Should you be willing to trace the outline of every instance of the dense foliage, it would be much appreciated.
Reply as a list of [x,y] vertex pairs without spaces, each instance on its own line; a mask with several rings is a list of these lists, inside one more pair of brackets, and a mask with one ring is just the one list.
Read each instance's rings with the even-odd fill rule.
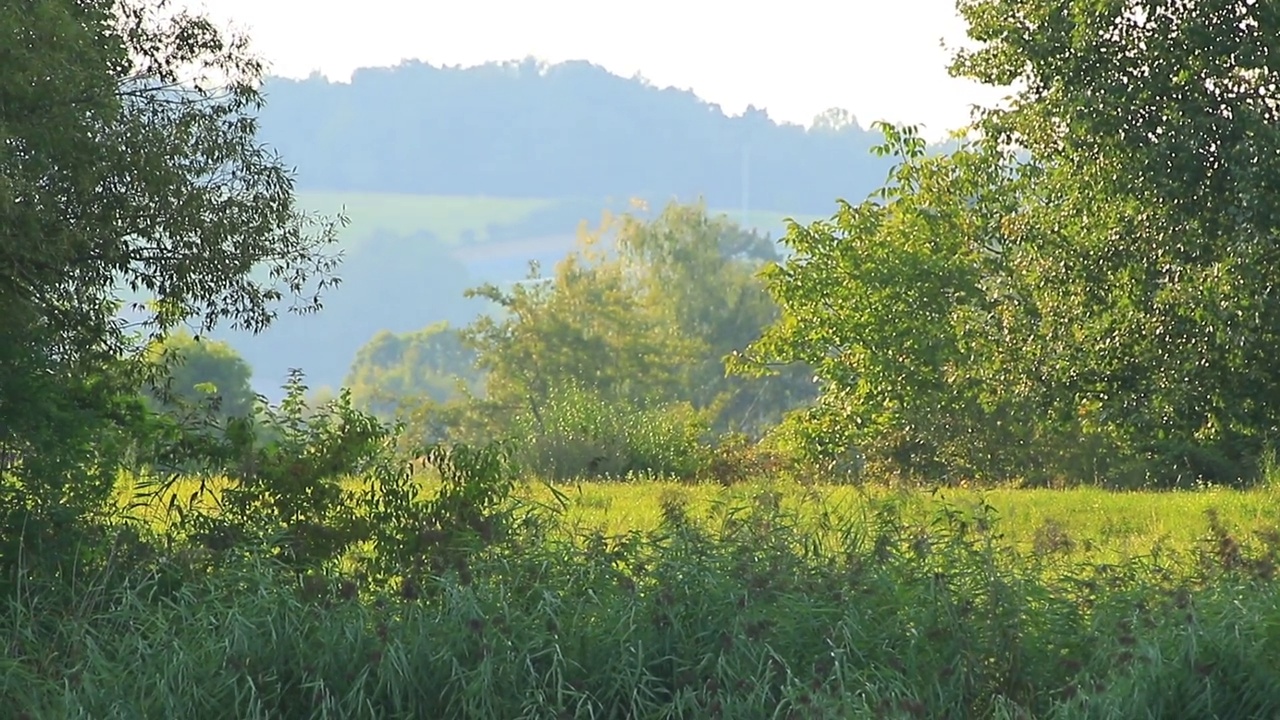
[[898,498],[873,502],[863,516],[808,500],[809,520],[779,506],[777,492],[761,490],[725,502],[715,516],[695,517],[676,496],[665,499],[665,517],[653,530],[617,535],[530,528],[464,564],[442,568],[423,584],[387,588],[346,576],[309,575],[301,584],[261,558],[225,559],[219,571],[174,587],[146,577],[127,589],[96,589],[67,612],[36,598],[15,606],[9,654],[0,660],[0,701],[33,719],[88,715],[279,718],[522,718],[565,717],[711,718],[984,717],[1003,718],[1268,717],[1280,710],[1276,632],[1280,599],[1273,576],[1279,545],[1244,547],[1221,526],[1202,548],[1183,548],[1105,564],[1070,546],[1072,529],[1049,532],[1040,555],[1014,552],[988,507],[945,507],[918,523],[904,518]]
[[1043,478],[1047,473],[1128,485],[1189,483],[1201,477],[1227,483],[1255,478],[1280,426],[1280,395],[1270,356],[1279,338],[1273,283],[1277,270],[1277,112],[1276,16],[1262,3],[1025,3],[977,0],[960,3],[978,47],[957,57],[953,72],[1020,88],[1006,108],[987,111],[977,126],[982,138],[943,158],[925,158],[918,138],[889,128],[886,151],[900,158],[889,187],[865,203],[846,207],[830,221],[793,229],[784,240],[797,253],[771,277],[771,288],[785,316],[756,349],[761,358],[804,359],[822,368],[823,400],[799,422],[825,443],[852,444],[874,464],[928,477]]
[[171,411],[206,409],[207,413],[223,419],[250,416],[255,413],[258,399],[251,386],[252,371],[247,362],[227,343],[197,337],[184,330],[179,330],[152,344],[147,350],[148,360],[157,367],[155,376],[146,389],[156,407]]
[[[463,329],[462,340],[474,353],[474,371],[481,374],[476,393],[444,410],[457,418],[455,438],[516,437],[529,449],[532,469],[555,477],[653,472],[692,476],[705,466],[709,433],[744,432],[758,438],[771,424],[810,395],[809,376],[796,367],[773,378],[728,377],[723,359],[751,341],[777,314],[757,275],[761,268],[776,257],[770,240],[709,215],[704,206],[672,204],[651,219],[629,214],[609,218],[601,229],[581,235],[581,249],[557,265],[554,275],[543,278],[536,269],[528,279],[509,288],[487,285],[472,291],[499,308]],[[381,336],[361,352],[351,377],[376,384],[362,394],[393,393],[400,377],[424,383],[440,373],[443,346],[423,353],[412,336]],[[459,379],[469,377],[469,370],[455,364],[449,372]]]
[[415,332],[396,334],[383,330],[358,351],[344,385],[351,389],[354,403],[379,417],[390,417],[407,404],[424,402],[445,403],[477,388],[480,379],[474,351],[465,345],[460,331],[444,323],[437,323]]
[[[257,142],[252,112],[259,104],[260,65],[244,52],[244,40],[221,36],[205,19],[139,2],[8,4],[0,13],[5,72],[0,87],[0,221],[0,441],[7,467],[0,485],[0,568],[10,574],[20,563],[54,559],[69,546],[91,554],[101,545],[77,534],[109,498],[123,452],[147,427],[138,387],[147,379],[146,338],[159,338],[188,319],[206,328],[222,322],[257,331],[267,326],[287,299],[301,310],[316,308],[316,292],[330,282],[332,223],[321,223],[314,234],[294,207],[291,178],[276,156]],[[124,286],[150,300],[130,310],[132,326],[121,319],[118,289]],[[63,550],[38,551],[45,543],[64,544]]]

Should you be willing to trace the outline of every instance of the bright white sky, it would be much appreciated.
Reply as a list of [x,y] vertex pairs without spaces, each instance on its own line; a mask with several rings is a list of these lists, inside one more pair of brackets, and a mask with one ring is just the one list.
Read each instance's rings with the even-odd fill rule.
[[532,56],[552,62],[583,58],[628,78],[638,72],[657,85],[687,88],[735,115],[751,104],[767,109],[773,119],[804,124],[829,107],[846,107],[865,126],[878,119],[923,124],[926,137],[937,138],[968,121],[970,104],[994,102],[1005,93],[947,76],[950,49],[964,42],[964,24],[954,10],[954,0],[760,0],[649,0],[640,4],[609,0],[365,0],[327,3],[314,0],[181,0],[250,35],[258,53],[270,62],[273,74],[302,78],[316,70],[333,79],[346,80],[355,68],[392,65],[406,59],[462,66]]

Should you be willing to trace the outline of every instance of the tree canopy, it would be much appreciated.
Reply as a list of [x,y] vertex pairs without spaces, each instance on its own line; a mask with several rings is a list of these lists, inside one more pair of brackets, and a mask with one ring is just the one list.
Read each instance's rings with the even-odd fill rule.
[[[241,38],[223,34],[205,18],[142,0],[88,0],[81,2],[7,3],[0,15],[0,219],[0,444],[21,459],[0,484],[6,541],[21,542],[24,534],[53,532],[106,493],[115,479],[114,430],[138,417],[138,387],[148,343],[186,322],[206,330],[221,323],[256,331],[268,326],[284,306],[304,311],[318,307],[318,292],[331,282],[337,259],[327,252],[336,222],[302,215],[294,207],[292,174],[256,136],[262,69]],[[120,299],[125,289],[148,301],[126,309]]]
[[251,386],[252,368],[228,343],[197,337],[184,330],[178,330],[152,345],[148,352],[151,360],[162,368],[150,394],[159,407],[174,409],[179,405],[197,408],[208,408],[219,418],[243,418],[255,414],[258,399]]
[[345,383],[351,391],[353,403],[381,417],[393,417],[405,404],[426,400],[433,403],[444,403],[460,396],[463,390],[475,390],[479,380],[474,350],[465,346],[460,331],[442,322],[413,332],[397,334],[386,331],[380,332],[358,351]]
[[918,139],[889,128],[887,152],[900,160],[889,187],[875,197],[810,227],[794,227],[784,240],[797,252],[770,280],[785,315],[756,349],[766,357],[805,358],[821,368],[823,428],[850,428],[847,437],[872,458],[906,470],[1000,477],[1037,477],[1048,467],[1068,475],[1124,482],[1234,481],[1253,475],[1280,425],[1280,377],[1270,356],[1280,337],[1280,309],[1276,292],[1280,128],[1276,95],[1278,16],[1266,3],[1051,2],[961,1],[975,47],[957,54],[953,73],[1017,88],[1007,106],[982,113],[974,140],[946,158],[925,159]]
[[[710,214],[704,205],[669,204],[657,214],[642,210],[607,217],[599,230],[581,229],[579,249],[557,265],[552,276],[542,276],[536,265],[527,280],[507,286],[483,285],[470,293],[490,301],[494,310],[457,332],[441,324],[404,335],[379,334],[359,352],[349,378],[355,400],[386,415],[404,408],[404,401],[420,397],[433,407],[449,403],[454,436],[515,435],[538,445],[548,438],[582,444],[573,463],[561,457],[552,473],[585,471],[590,460],[600,473],[639,469],[690,467],[686,460],[665,456],[663,448],[697,446],[705,432],[744,431],[758,437],[787,410],[809,400],[813,390],[807,372],[791,366],[769,377],[745,378],[726,374],[725,357],[746,347],[778,313],[758,273],[777,258],[774,241]],[[466,399],[449,390],[461,380],[468,388]],[[438,417],[429,423],[433,437],[440,424]]]

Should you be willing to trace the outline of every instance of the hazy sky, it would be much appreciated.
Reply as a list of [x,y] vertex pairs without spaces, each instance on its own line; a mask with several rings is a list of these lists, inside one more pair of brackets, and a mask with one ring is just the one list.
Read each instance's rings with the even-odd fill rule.
[[769,0],[754,3],[726,0],[650,0],[640,3],[606,0],[368,0],[332,3],[299,0],[186,0],[249,34],[275,74],[300,78],[316,70],[333,79],[347,79],[357,67],[393,65],[404,59],[467,65],[532,56],[554,62],[583,58],[627,77],[638,72],[656,84],[688,88],[734,115],[750,104],[765,108],[774,119],[808,124],[815,115],[832,106],[850,109],[864,126],[876,119],[925,124],[927,136],[936,136],[967,122],[970,104],[992,102],[1004,93],[948,77],[945,68],[953,47],[964,41],[964,24],[954,11],[954,0]]

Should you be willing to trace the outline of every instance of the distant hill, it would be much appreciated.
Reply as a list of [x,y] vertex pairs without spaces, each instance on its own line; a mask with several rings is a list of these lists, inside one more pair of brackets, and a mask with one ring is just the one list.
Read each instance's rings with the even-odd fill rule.
[[579,222],[598,223],[604,209],[625,210],[631,198],[646,198],[655,209],[671,199],[698,200],[748,225],[780,237],[787,216],[804,222],[833,213],[836,197],[858,202],[885,179],[889,162],[868,152],[881,138],[838,110],[817,118],[813,128],[775,123],[757,109],[733,118],[689,92],[655,87],[643,80],[621,78],[584,61],[550,65],[529,60],[463,69],[412,63],[357,71],[350,83],[270,78],[265,85],[268,102],[260,115],[261,137],[297,169],[300,206],[330,214],[344,207],[352,222],[340,238],[346,255],[342,285],[328,294],[323,312],[309,317],[284,316],[261,337],[226,331],[214,335],[230,341],[254,367],[256,389],[274,397],[288,367],[303,367],[313,385],[339,385],[358,349],[380,330],[409,331],[443,320],[462,325],[485,309],[481,302],[463,299],[462,291],[485,282],[509,282],[524,276],[530,259],[549,267],[572,247]]
[[775,123],[760,109],[732,117],[688,91],[659,88],[642,79],[626,79],[582,60],[553,65],[527,60],[463,68],[443,68],[417,62],[355,71],[350,83],[333,82],[317,75],[304,80],[269,78],[264,88],[268,102],[261,115],[261,137],[298,168],[300,188],[314,191],[520,198],[626,199],[639,196],[654,202],[702,197],[713,207],[764,209],[784,213],[828,213],[837,197],[859,200],[883,181],[889,163],[867,152],[881,137],[836,109],[815,120],[814,128]]

